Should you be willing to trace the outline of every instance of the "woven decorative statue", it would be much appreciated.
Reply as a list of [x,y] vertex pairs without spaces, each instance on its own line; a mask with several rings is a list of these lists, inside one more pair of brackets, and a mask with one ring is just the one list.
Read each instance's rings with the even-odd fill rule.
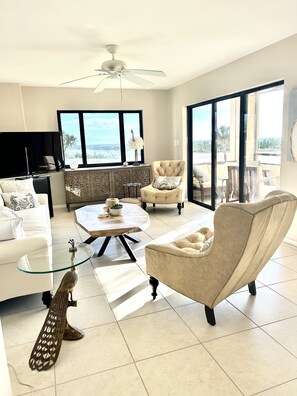
[[83,337],[84,333],[68,324],[66,315],[68,306],[77,306],[77,301],[74,301],[72,297],[72,291],[76,284],[78,279],[78,276],[75,267],[74,267],[65,274],[57,291],[51,302],[47,316],[32,351],[29,361],[29,365],[31,369],[40,371],[47,370],[54,365],[58,357],[63,339],[66,340],[76,340]]

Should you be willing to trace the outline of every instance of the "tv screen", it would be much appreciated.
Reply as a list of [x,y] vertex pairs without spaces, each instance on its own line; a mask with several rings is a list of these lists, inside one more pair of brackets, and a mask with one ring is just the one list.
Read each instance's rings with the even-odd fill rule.
[[52,132],[0,132],[0,178],[23,176],[45,173],[52,171],[58,171],[64,168],[64,159],[61,132],[57,131]]

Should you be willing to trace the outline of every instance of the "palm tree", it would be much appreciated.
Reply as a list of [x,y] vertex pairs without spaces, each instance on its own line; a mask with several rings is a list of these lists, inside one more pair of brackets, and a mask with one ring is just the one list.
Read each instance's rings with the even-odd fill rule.
[[223,152],[224,154],[224,162],[228,161],[227,160],[227,153],[230,149],[230,127],[228,126],[222,125],[218,128],[217,135],[217,151],[219,152]]
[[66,133],[63,133],[63,141],[64,149],[65,153],[68,147],[70,148],[75,145],[76,141],[77,138],[74,135]]

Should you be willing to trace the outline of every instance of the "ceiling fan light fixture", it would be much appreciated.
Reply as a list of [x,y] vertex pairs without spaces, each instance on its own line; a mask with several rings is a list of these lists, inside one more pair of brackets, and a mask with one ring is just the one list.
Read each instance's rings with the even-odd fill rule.
[[124,61],[115,59],[111,59],[113,60],[110,60],[103,62],[101,68],[106,71],[114,71],[121,72],[121,71],[126,69],[126,64]]

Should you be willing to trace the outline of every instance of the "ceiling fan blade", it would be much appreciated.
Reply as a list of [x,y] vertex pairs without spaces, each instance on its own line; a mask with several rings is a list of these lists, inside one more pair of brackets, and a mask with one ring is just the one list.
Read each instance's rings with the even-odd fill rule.
[[151,82],[141,78],[135,75],[131,74],[125,75],[127,74],[122,74],[122,78],[134,83],[143,87],[148,88],[152,87],[154,84]]
[[61,83],[60,85],[62,85],[70,83],[81,80],[96,76],[101,75],[97,73],[98,74],[95,74],[91,75],[76,79]]
[[106,77],[100,81],[100,82],[95,89],[93,93],[96,94],[94,93],[98,93],[102,91],[103,91],[108,81],[109,78],[110,80],[110,76],[108,76]]
[[100,75],[107,75],[110,73],[106,70],[100,69],[94,69],[94,71],[100,72]]
[[137,74],[148,75],[162,77],[166,77],[166,73],[162,71],[154,70],[136,69],[126,69],[125,68],[124,73],[131,74]]

